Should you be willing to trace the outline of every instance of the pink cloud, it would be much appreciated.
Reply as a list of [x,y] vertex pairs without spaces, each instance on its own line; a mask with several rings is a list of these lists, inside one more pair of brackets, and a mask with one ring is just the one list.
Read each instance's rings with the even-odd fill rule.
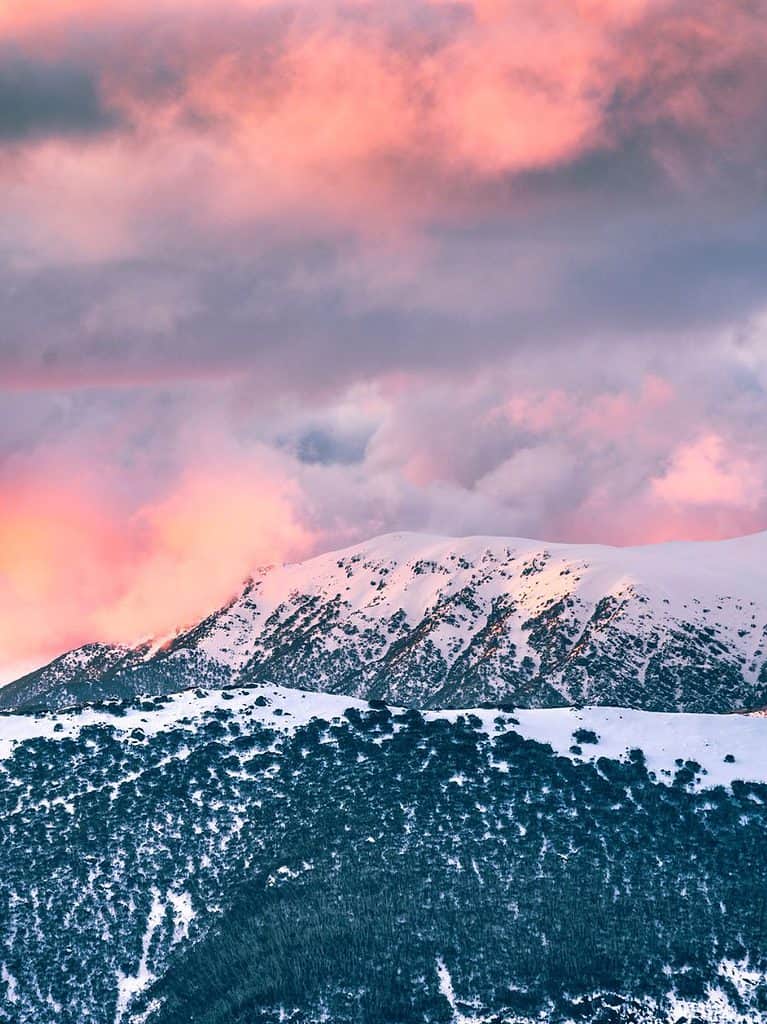
[[[203,403],[197,416],[188,408],[147,451],[134,445],[138,423],[119,416],[84,447],[78,437],[14,461],[0,479],[0,665],[28,665],[91,639],[129,642],[194,621],[227,599],[256,565],[306,556],[388,530],[408,528],[447,533],[492,533],[620,544],[724,536],[763,528],[767,511],[767,464],[757,448],[738,445],[735,429],[726,435],[715,428],[701,405],[677,398],[665,378],[649,376],[636,385],[590,394],[575,384],[545,391],[517,381],[514,399],[499,401],[511,380],[483,374],[472,381],[401,376],[388,387],[373,388],[328,410],[327,428],[355,427],[364,407],[364,431],[373,430],[359,461],[309,464],[255,442],[239,448],[232,437],[252,431],[252,409],[245,403],[216,414]],[[305,410],[300,430],[313,429],[321,410]],[[273,428],[279,436],[292,423],[291,414]]]
[[592,430],[601,429],[607,431],[614,429],[625,431],[657,410],[666,407],[674,398],[674,389],[668,381],[656,375],[648,374],[643,377],[637,394],[633,395],[625,393],[605,393],[598,396],[587,411],[587,427]]
[[[617,284],[629,311],[628,343],[614,352],[581,341],[593,318],[577,308],[586,283],[597,292],[583,302],[602,305],[602,282],[640,233],[659,226],[633,178],[660,164],[679,187],[695,191],[710,169],[753,164],[767,97],[763,67],[767,27],[758,5],[668,0],[485,0],[391,4],[246,0],[221,6],[207,0],[7,0],[0,8],[0,41],[37,63],[83,68],[116,122],[84,139],[42,134],[1,143],[0,249],[9,255],[9,305],[28,288],[28,312],[0,355],[2,390],[29,393],[30,433],[9,428],[4,456],[46,440],[21,472],[0,476],[0,652],[15,665],[88,639],[126,640],[171,628],[225,600],[251,566],[395,527],[625,542],[729,535],[765,525],[767,462],[747,438],[764,433],[763,411],[736,413],[726,399],[699,396],[683,363],[692,347],[666,358],[665,341],[631,333],[645,294],[632,288],[661,248],[640,247]],[[551,225],[573,186],[562,166],[580,160],[576,176],[590,177],[592,154],[618,153],[625,144],[622,230],[580,216]],[[208,381],[198,409],[227,404],[233,376],[242,390],[220,435],[249,438],[255,449],[242,456],[233,442],[201,449],[198,436],[144,410],[162,385],[174,397]],[[325,408],[351,380],[363,388],[347,400],[366,422],[336,464],[306,466],[252,442],[267,435],[282,454],[303,433],[333,433]],[[88,397],[79,388],[106,389],[126,434],[103,432],[100,410],[86,429],[79,417]],[[300,431],[285,413],[285,432],[266,423],[293,386],[309,395]],[[144,489],[133,462],[154,455],[161,467]],[[695,277],[694,313],[717,264]],[[655,277],[660,317],[677,304]],[[761,402],[762,391],[740,385],[740,405]],[[694,383],[712,372],[708,340]],[[605,283],[605,322],[619,320]],[[197,423],[194,400],[175,416]],[[684,244],[676,268],[684,278],[690,261]],[[733,238],[712,237],[727,260]],[[66,390],[62,408],[40,391]],[[334,249],[328,265],[314,250]]]
[[703,506],[710,505],[728,508],[756,508],[765,496],[765,480],[763,467],[756,465],[717,435],[710,432],[689,443],[682,444],[674,451],[667,470],[660,476],[653,479],[651,484],[654,495],[666,502],[686,506]]
[[635,444],[640,443],[640,435],[644,446],[666,442],[665,422],[675,396],[674,388],[669,381],[655,374],[645,374],[633,390],[606,390],[584,395],[558,388],[538,391],[525,390],[514,395],[500,407],[492,410],[490,416],[495,418],[500,415],[519,428],[541,433],[566,430],[588,444],[599,446],[621,441],[632,431]]
[[[463,20],[447,17],[457,6],[414,2],[407,35],[384,10],[359,2],[352,17],[342,5],[293,3],[290,29],[252,19],[281,6],[267,0],[241,0],[220,17],[210,2],[104,3],[26,1],[3,6],[0,34],[43,60],[83,60],[92,67],[105,102],[125,119],[130,129],[83,145],[52,141],[25,146],[21,164],[11,160],[0,167],[5,186],[13,191],[19,229],[32,247],[69,245],[91,259],[126,251],[149,231],[158,208],[203,224],[231,225],[245,218],[266,222],[278,214],[385,233],[393,220],[423,222],[439,217],[460,218],[467,204],[475,209],[485,201],[483,187],[524,171],[556,167],[596,148],[619,146],[623,134],[659,128],[650,151],[675,179],[694,178],[702,165],[686,163],[678,132],[729,156],[733,141],[748,151],[748,124],[763,106],[766,94],[758,56],[767,41],[767,26],[748,8],[720,4],[594,0],[477,0]],[[85,18],[98,47],[78,32]],[[504,191],[504,203],[515,203],[514,189]],[[164,77],[172,79],[172,87],[157,86]]]
[[160,634],[199,618],[232,595],[247,574],[257,567],[307,552],[313,537],[299,521],[294,506],[297,491],[271,458],[252,458],[240,464],[229,461],[185,473],[155,499],[146,499],[127,511],[84,473],[35,474],[24,480],[6,481],[0,492],[0,648],[3,664],[37,661],[88,640],[132,643],[142,636]]

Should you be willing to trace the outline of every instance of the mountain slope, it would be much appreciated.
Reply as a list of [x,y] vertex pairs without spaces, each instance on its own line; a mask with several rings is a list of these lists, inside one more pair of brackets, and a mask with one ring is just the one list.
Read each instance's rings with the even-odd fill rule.
[[396,533],[298,564],[260,570],[229,605],[169,640],[125,648],[88,645],[0,690],[0,708],[60,707],[93,699],[175,691],[196,683],[211,687],[261,683],[296,686],[423,707],[456,706],[505,701],[531,707],[591,703],[672,711],[724,712],[767,705],[767,533],[721,542],[672,544],[623,549],[496,538],[446,539]]
[[294,689],[255,688],[209,693],[200,691],[56,714],[0,718],[0,1021],[11,1024],[315,1024],[429,1024],[551,1021],[645,1024],[680,1020],[757,1024],[767,1009],[767,847],[767,768],[763,755],[767,718],[741,716],[669,716],[599,708],[522,711],[407,712]]

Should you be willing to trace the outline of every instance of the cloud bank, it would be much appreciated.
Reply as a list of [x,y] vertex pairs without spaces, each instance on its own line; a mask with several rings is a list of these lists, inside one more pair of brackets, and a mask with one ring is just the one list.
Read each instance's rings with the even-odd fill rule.
[[695,3],[678,0],[396,0],[392,2],[239,0],[222,9],[206,0],[9,0],[0,13],[0,674],[88,639],[131,640],[203,614],[259,562],[303,556],[387,529],[516,534],[620,544],[741,533],[767,526],[767,332],[765,170],[767,166],[767,5],[759,0]]

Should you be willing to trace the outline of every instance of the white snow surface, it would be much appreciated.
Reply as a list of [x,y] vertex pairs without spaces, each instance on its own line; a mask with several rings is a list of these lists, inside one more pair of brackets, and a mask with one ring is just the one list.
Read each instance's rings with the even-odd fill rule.
[[[475,567],[489,559],[504,560],[509,552],[518,560],[548,553],[552,563],[546,574],[557,577],[563,565],[582,564],[588,571],[583,592],[592,587],[596,597],[627,582],[649,584],[665,591],[664,596],[687,602],[694,588],[698,597],[732,591],[741,598],[764,603],[767,578],[767,531],[726,541],[678,542],[630,547],[552,543],[529,539],[482,536],[455,538],[409,533],[395,533],[380,536],[364,543],[300,562],[264,570],[260,594],[266,614],[280,603],[286,591],[313,592],[335,584],[339,563],[354,558],[374,564],[382,563],[390,566],[390,577],[387,581],[387,600],[414,613],[422,613],[430,601],[434,583],[430,572],[413,579],[411,569],[416,562],[431,562],[449,567],[457,590],[472,577],[472,569],[453,564],[461,558]],[[355,578],[347,595],[354,604],[372,598],[368,579]]]
[[444,961],[440,957],[436,964],[439,991],[447,1001],[450,1007],[454,1024],[470,1024],[470,1018],[466,1017],[459,1011],[450,973]]
[[[716,1024],[763,1024],[764,1019],[758,1010],[748,1010],[744,1013],[739,1012],[721,986],[711,984],[708,988],[705,998],[693,1000],[683,999],[669,992],[669,998],[671,1007],[670,1020],[694,1020],[699,1019]],[[722,960],[720,964],[720,973],[734,985],[741,997],[748,999],[755,987],[765,982],[765,975],[761,972],[753,969],[747,961]]]
[[[538,661],[522,623],[558,599],[573,597],[581,609],[590,609],[603,597],[630,598],[633,605],[622,614],[624,627],[640,632],[646,622],[676,620],[717,627],[731,649],[741,655],[746,676],[758,672],[767,634],[767,536],[766,532],[730,540],[711,542],[679,542],[633,547],[547,543],[535,540],[486,536],[451,538],[411,533],[393,533],[301,562],[264,568],[256,572],[242,594],[224,611],[204,637],[194,639],[193,646],[210,659],[236,672],[254,655],[269,617],[274,613],[291,614],[291,600],[298,595],[317,596],[322,603],[340,598],[343,606],[342,621],[362,627],[403,611],[412,625],[445,599],[468,588],[484,613],[501,594],[513,595],[519,614],[507,620],[506,631],[522,654]],[[430,639],[451,661],[470,639],[477,621],[464,611],[457,621],[440,623],[430,633]],[[345,630],[331,626],[322,640],[328,652],[351,641]],[[143,648],[142,657],[149,659],[174,638],[166,637]]]
[[164,906],[156,889],[152,889],[152,903],[146,925],[145,932],[142,942],[142,955],[135,974],[127,975],[118,970],[117,975],[118,994],[115,1018],[115,1024],[120,1024],[129,1006],[131,999],[146,988],[154,980],[154,976],[148,967],[149,950],[152,938],[156,930],[160,925],[164,911]]
[[[761,674],[767,669],[767,532],[725,541],[671,543],[628,548],[551,543],[525,539],[484,536],[449,538],[410,533],[393,533],[301,562],[258,569],[232,601],[200,622],[126,648],[91,644],[51,662],[49,686],[99,678],[114,663],[131,672],[156,659],[190,679],[220,670],[232,683],[257,681],[289,683],[281,653],[298,635],[313,660],[296,684],[334,690],[347,659],[333,661],[332,654],[341,649],[362,674],[350,686],[357,694],[365,693],[364,671],[375,672],[378,664],[404,636],[424,626],[416,641],[430,657],[437,651],[447,671],[488,625],[495,609],[502,608],[502,633],[494,653],[533,672],[541,668],[540,638],[532,637],[530,622],[560,606],[548,630],[558,635],[562,648],[545,670],[547,679],[569,704],[594,690],[595,675],[586,691],[571,692],[568,665],[589,652],[619,662],[625,651],[627,677],[642,687],[653,657],[672,673],[689,656],[708,669],[719,661],[744,681],[745,693],[762,694]],[[438,691],[444,678],[435,676],[421,695],[423,705],[438,704],[429,690]],[[401,681],[394,681],[391,700],[411,701]],[[761,698],[733,697],[732,708],[753,707]],[[684,654],[685,637],[692,638],[693,654]],[[592,693],[592,700],[610,703],[600,691]],[[483,640],[471,656],[481,658]]]
[[[763,714],[739,715],[669,714],[608,707],[587,707],[525,710],[517,709],[512,714],[487,708],[423,712],[427,719],[444,718],[454,721],[469,714],[478,717],[488,735],[513,730],[530,739],[551,745],[557,754],[589,762],[602,757],[622,759],[634,748],[643,750],[649,770],[655,772],[660,782],[670,781],[677,769],[676,759],[696,761],[704,770],[698,787],[730,786],[734,780],[767,783],[767,717]],[[138,728],[146,737],[173,728],[194,729],[203,714],[226,707],[244,724],[255,721],[285,734],[314,719],[337,721],[348,708],[369,709],[369,703],[344,696],[279,687],[268,686],[222,691],[189,690],[166,697],[163,704],[149,711],[131,706],[124,715],[116,716],[106,710],[93,708],[36,715],[0,714],[0,759],[8,758],[17,743],[36,738],[53,739],[76,735],[86,725],[110,725],[129,742],[140,742],[131,735]],[[575,729],[588,729],[598,736],[597,744],[581,743],[581,755],[570,753]],[[731,754],[735,761],[724,761]]]

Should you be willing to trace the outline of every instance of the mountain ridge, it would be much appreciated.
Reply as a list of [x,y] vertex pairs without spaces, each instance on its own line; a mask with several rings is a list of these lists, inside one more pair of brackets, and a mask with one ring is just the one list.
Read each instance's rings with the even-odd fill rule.
[[262,683],[289,685],[421,707],[459,706],[506,701],[530,707],[592,703],[668,711],[724,712],[759,707],[767,703],[767,532],[721,541],[669,543],[623,548],[483,536],[455,538],[396,532],[300,562],[262,568],[249,577],[238,595],[197,623],[172,635],[131,646],[87,644],[0,689],[0,708],[58,707],[105,698],[176,691],[197,684],[213,687]]

